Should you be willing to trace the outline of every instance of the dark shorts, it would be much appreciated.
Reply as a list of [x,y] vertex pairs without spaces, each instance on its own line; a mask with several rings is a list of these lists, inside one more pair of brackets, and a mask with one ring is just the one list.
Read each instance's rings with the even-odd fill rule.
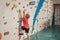
[[22,26],[22,30],[25,30],[25,33],[29,33],[29,28],[24,28],[24,26]]

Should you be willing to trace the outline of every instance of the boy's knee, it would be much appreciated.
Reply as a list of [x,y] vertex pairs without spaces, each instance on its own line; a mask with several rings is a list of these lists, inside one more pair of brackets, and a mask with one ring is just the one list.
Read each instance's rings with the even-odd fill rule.
[[28,36],[29,36],[29,33],[25,34]]

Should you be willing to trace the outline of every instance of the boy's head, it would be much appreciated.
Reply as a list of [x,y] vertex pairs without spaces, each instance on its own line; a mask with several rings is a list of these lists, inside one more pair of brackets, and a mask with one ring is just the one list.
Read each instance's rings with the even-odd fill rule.
[[30,16],[29,14],[26,14],[26,10],[24,9],[23,13],[25,13],[26,18],[28,18],[29,20]]
[[30,16],[29,14],[28,14],[26,14],[26,18],[28,18],[29,20]]

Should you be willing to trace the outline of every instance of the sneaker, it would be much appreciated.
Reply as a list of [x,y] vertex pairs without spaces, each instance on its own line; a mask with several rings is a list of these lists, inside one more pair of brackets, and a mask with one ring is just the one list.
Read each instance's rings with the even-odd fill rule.
[[19,35],[24,35],[24,33],[20,32]]

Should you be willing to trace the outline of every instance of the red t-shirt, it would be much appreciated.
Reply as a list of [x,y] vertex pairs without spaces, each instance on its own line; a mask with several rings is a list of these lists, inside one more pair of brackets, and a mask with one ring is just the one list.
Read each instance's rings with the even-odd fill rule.
[[23,22],[24,28],[30,28],[28,23],[28,19],[24,16],[23,18]]

